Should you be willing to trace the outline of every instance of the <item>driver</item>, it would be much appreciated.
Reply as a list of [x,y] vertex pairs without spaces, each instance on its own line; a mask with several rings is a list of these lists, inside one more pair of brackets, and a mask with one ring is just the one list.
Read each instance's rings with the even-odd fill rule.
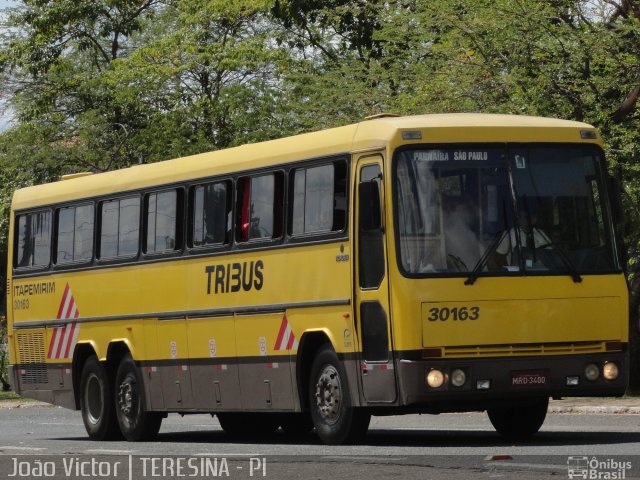
[[499,266],[512,265],[517,264],[517,258],[513,254],[518,244],[517,235],[519,236],[520,245],[525,253],[525,257],[526,267],[534,267],[532,256],[534,249],[549,246],[552,242],[544,231],[536,226],[538,217],[536,212],[529,212],[523,208],[518,211],[518,223],[517,227],[511,228],[508,234],[503,236],[502,240],[496,249],[496,262]]

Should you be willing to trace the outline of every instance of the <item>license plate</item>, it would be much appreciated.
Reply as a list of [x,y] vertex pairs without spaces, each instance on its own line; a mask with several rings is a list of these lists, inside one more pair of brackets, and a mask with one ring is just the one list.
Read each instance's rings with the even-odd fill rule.
[[513,387],[547,386],[549,381],[549,373],[545,370],[540,371],[517,371],[511,372],[511,383]]

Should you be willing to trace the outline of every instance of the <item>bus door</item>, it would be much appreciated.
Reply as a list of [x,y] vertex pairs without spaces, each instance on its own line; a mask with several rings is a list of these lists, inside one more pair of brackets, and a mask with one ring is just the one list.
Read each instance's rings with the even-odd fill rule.
[[376,155],[361,157],[358,161],[356,183],[356,250],[357,260],[356,264],[355,303],[356,327],[360,344],[360,373],[364,397],[367,402],[393,402],[396,398],[396,386],[392,347],[389,310],[389,294],[387,280],[384,214],[384,195],[382,177],[382,156]]

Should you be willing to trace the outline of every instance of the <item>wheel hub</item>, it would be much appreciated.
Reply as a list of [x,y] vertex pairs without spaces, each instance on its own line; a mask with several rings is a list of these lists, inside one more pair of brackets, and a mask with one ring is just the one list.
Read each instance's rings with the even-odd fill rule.
[[316,402],[318,411],[323,419],[329,423],[335,423],[340,416],[342,400],[340,377],[336,369],[331,365],[326,365],[323,369],[318,378],[316,385]]
[[88,379],[86,383],[85,392],[86,406],[88,419],[91,424],[96,425],[100,420],[102,418],[104,405],[103,404],[103,396],[102,387],[99,378],[93,373]]
[[134,410],[135,404],[135,388],[132,382],[128,380],[126,380],[120,384],[118,394],[118,406],[122,413],[123,413],[129,417]]

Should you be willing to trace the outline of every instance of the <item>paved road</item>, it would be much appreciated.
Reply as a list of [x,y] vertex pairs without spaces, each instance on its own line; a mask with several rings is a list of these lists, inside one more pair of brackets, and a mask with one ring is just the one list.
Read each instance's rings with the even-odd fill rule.
[[[32,478],[38,473],[36,460],[48,462],[49,472],[55,467],[53,478],[82,478],[83,472],[99,478],[100,471],[90,472],[91,465],[77,462],[103,462],[105,478],[134,478],[187,478],[192,473],[205,474],[202,478],[340,479],[345,478],[374,480],[396,477],[405,479],[538,478],[569,478],[567,462],[582,469],[573,473],[587,473],[590,463],[598,476],[589,478],[640,478],[640,414],[550,414],[540,433],[528,441],[516,443],[505,441],[494,432],[484,414],[417,415],[374,418],[364,445],[346,446],[325,446],[313,435],[294,440],[279,434],[265,443],[231,443],[215,419],[207,415],[169,416],[164,422],[157,441],[148,443],[92,442],[87,439],[79,413],[58,408],[32,407],[27,408],[0,409],[0,480],[9,477],[17,468]],[[114,476],[113,466],[119,462],[119,469]]]

